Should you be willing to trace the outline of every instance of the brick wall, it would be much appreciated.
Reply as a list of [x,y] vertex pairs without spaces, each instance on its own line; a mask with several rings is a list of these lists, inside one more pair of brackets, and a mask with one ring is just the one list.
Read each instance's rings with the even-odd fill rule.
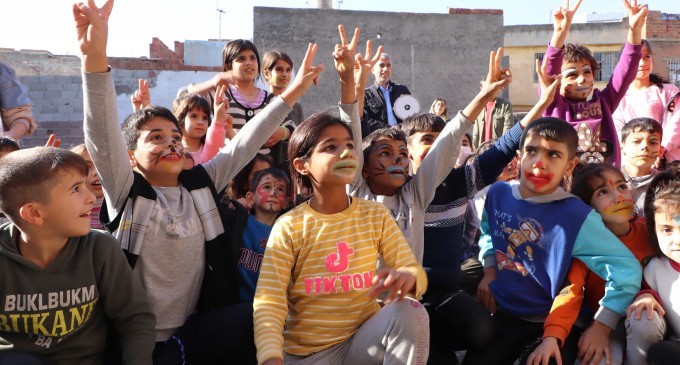
[[654,63],[654,72],[660,75],[665,79],[669,79],[668,60],[680,61],[680,14],[673,14],[663,13],[659,11],[650,11],[647,22],[646,29],[646,37],[652,47]]

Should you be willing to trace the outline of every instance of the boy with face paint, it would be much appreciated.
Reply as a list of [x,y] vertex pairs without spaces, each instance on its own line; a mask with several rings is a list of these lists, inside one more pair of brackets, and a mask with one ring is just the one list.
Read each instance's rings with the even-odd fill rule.
[[559,94],[543,114],[568,121],[579,132],[578,157],[585,162],[610,162],[620,167],[620,147],[612,114],[619,104],[636,75],[642,49],[642,29],[647,17],[647,5],[637,5],[637,0],[623,0],[628,11],[629,27],[627,41],[621,53],[620,59],[607,85],[603,90],[593,89],[598,63],[587,47],[571,44],[564,44],[574,15],[582,0],[578,0],[572,11],[569,6],[569,0],[565,0],[565,8],[559,7],[553,14],[554,33],[543,59],[549,75],[562,74],[562,86]]
[[610,328],[615,328],[641,285],[641,266],[633,255],[604,224],[600,215],[581,200],[560,187],[564,177],[570,176],[578,161],[576,154],[579,137],[568,122],[554,118],[544,117],[532,123],[525,129],[520,142],[520,177],[518,181],[495,183],[489,190],[482,214],[479,258],[484,267],[484,276],[477,289],[478,300],[493,314],[493,321],[497,328],[496,333],[487,344],[466,354],[465,364],[511,364],[526,347],[543,334],[545,320],[567,280],[567,274],[573,258],[578,258],[592,271],[605,280],[607,289],[594,319]]
[[223,363],[226,355],[234,363],[255,362],[251,304],[239,303],[237,253],[230,236],[225,214],[219,207],[218,191],[222,191],[280,125],[293,106],[312,84],[323,68],[311,66],[317,46],[310,44],[294,83],[259,113],[211,160],[190,170],[183,170],[185,154],[181,141],[182,133],[177,120],[169,110],[161,107],[149,107],[130,115],[124,122],[122,135],[116,109],[116,94],[106,51],[108,24],[114,1],[108,0],[98,9],[94,1],[72,5],[82,57],[85,120],[84,125],[86,146],[101,178],[106,203],[101,207],[101,220],[119,242],[136,276],[142,281],[156,318],[154,364],[172,364],[185,362],[205,364]]
[[281,212],[287,208],[290,200],[290,180],[283,170],[271,167],[257,173],[250,184],[250,188],[245,197],[248,205],[252,207],[251,214],[242,206],[238,202],[232,201],[234,215],[237,220],[232,221],[233,236],[235,240],[240,240],[240,249],[238,261],[240,301],[244,303],[252,303],[267,241],[275,221]]

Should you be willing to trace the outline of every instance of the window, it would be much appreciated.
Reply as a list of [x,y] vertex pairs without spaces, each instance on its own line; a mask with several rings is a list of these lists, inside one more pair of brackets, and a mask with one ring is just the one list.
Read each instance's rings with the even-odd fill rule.
[[680,60],[674,60],[672,61],[668,61],[668,74],[669,82],[679,87],[680,87]]
[[[542,61],[544,57],[545,53],[535,53],[534,61],[535,60],[537,59]],[[533,74],[533,81],[534,83],[538,83],[538,76],[535,70],[534,64],[532,64],[532,68],[534,69]]]
[[614,71],[615,67],[618,62],[619,58],[619,52],[595,52],[593,55],[598,62],[599,68],[595,75],[595,81],[600,81],[607,82],[611,77]]

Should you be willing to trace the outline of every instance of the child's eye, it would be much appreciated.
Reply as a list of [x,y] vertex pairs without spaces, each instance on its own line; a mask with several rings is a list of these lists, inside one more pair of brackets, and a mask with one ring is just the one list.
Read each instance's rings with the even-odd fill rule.
[[332,145],[327,145],[324,149],[324,151],[332,151],[336,149],[336,146],[331,144]]
[[182,138],[181,136],[175,136],[173,137],[174,141],[181,142]]
[[560,154],[556,152],[551,152],[549,155],[550,157],[555,158],[559,158],[560,156]]
[[277,192],[282,193],[282,194],[285,193],[285,188],[281,187],[279,187],[278,189],[277,187]]
[[603,196],[608,194],[608,191],[606,189],[602,189],[596,192],[596,196]]

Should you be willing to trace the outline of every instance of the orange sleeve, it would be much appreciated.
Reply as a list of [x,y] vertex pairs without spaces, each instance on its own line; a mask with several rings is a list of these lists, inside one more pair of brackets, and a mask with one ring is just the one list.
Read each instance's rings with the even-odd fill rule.
[[565,340],[578,316],[584,299],[584,287],[587,275],[589,270],[584,263],[577,259],[573,259],[562,289],[555,298],[549,314],[545,321],[543,338],[548,337],[554,337],[558,339],[561,347]]

